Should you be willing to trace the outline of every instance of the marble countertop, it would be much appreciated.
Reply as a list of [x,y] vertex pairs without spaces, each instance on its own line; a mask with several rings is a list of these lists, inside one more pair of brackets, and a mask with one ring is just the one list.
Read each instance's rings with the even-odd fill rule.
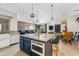
[[36,34],[24,34],[26,35],[21,35],[19,36],[30,38],[33,40],[36,40],[46,42],[49,40],[53,39],[54,37],[54,35],[52,34],[47,34],[49,35],[45,34],[40,34],[39,36]]

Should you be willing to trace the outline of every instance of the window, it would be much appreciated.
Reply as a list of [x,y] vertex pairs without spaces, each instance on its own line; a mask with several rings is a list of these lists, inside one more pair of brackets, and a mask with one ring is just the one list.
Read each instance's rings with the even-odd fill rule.
[[0,24],[0,33],[2,30],[2,24]]

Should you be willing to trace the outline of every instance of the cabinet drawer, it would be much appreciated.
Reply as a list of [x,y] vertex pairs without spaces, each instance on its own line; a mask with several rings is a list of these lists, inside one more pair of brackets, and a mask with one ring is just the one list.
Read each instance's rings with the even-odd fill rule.
[[6,47],[10,45],[10,40],[8,39],[4,39],[0,41],[0,48],[2,48]]

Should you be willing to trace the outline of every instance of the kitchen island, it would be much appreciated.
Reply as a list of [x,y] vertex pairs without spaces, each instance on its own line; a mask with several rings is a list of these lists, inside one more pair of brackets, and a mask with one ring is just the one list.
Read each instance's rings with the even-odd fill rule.
[[27,34],[23,35],[20,35],[20,49],[25,52],[27,53],[31,56],[52,56],[52,46],[51,41],[53,38],[54,37],[50,34],[51,35],[42,34],[38,36],[35,34]]

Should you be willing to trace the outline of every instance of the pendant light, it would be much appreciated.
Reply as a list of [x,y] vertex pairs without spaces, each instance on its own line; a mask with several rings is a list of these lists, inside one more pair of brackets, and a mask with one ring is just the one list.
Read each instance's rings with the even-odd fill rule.
[[53,20],[53,4],[51,4],[51,20]]
[[36,16],[36,20],[33,20],[33,23],[37,24],[39,21],[38,14],[38,10],[36,10],[37,15]]
[[30,16],[32,18],[36,17],[35,16],[35,14],[33,12],[34,8],[33,10],[33,7],[34,6],[32,2],[32,12]]
[[39,17],[38,19],[39,14],[38,16],[38,9],[37,11],[37,18],[36,23],[40,22],[39,21]]

